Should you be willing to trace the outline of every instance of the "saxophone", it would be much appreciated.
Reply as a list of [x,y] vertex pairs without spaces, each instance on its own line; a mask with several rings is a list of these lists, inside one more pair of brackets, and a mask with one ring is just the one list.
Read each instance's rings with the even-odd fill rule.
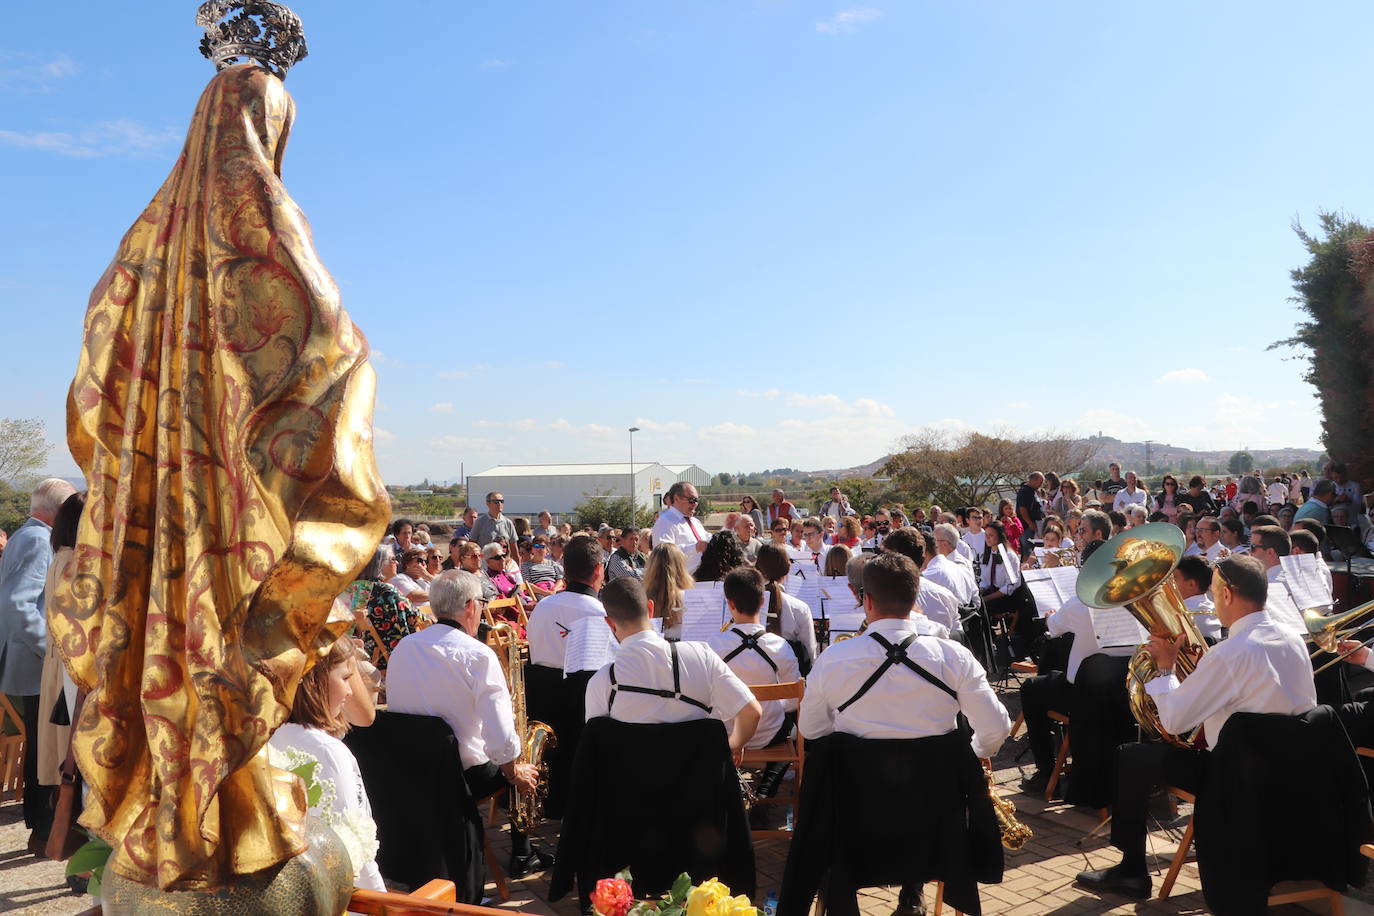
[[991,770],[985,770],[991,802],[999,825],[1002,845],[1009,850],[1015,851],[1021,849],[1033,836],[1031,829],[1016,819],[1015,804],[997,794]]
[[503,644],[506,652],[507,677],[512,699],[515,728],[520,747],[516,762],[534,764],[539,770],[538,785],[532,794],[521,793],[512,785],[510,812],[512,828],[528,833],[543,820],[542,806],[548,785],[548,766],[544,759],[545,752],[557,744],[555,732],[545,723],[529,720],[528,715],[521,643],[514,627],[508,623],[499,623],[491,630],[499,635],[498,644]]

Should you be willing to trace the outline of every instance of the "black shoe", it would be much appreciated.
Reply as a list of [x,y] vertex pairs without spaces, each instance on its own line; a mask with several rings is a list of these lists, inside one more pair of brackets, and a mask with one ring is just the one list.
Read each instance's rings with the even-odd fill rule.
[[926,909],[922,898],[918,897],[913,905],[899,902],[893,911],[892,916],[926,916]]
[[1120,864],[1107,869],[1081,872],[1076,876],[1076,883],[1092,890],[1113,893],[1136,899],[1147,899],[1151,896],[1152,884],[1149,875],[1144,872],[1134,873],[1126,871]]
[[534,873],[545,871],[553,865],[555,858],[532,845],[529,855],[520,856],[512,855],[507,868],[507,874],[509,878],[518,880]]
[[1033,775],[1023,779],[1020,784],[1021,792],[1028,795],[1040,797],[1044,796],[1048,786],[1049,780],[1048,774],[1038,771]]

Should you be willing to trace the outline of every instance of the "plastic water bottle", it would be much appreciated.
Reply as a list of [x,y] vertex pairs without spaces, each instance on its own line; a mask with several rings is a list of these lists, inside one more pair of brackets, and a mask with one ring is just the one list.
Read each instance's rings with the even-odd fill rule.
[[766,896],[762,910],[764,916],[776,916],[778,901],[778,897],[776,891],[770,890]]

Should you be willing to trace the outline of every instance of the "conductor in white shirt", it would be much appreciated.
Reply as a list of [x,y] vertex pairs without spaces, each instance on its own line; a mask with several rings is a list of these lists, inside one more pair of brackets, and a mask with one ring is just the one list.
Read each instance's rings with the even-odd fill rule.
[[[1315,708],[1316,696],[1305,640],[1275,623],[1265,610],[1269,586],[1262,564],[1252,556],[1224,557],[1214,567],[1212,594],[1220,624],[1229,628],[1229,637],[1201,656],[1193,673],[1180,683],[1173,671],[1184,637],[1174,641],[1152,636],[1146,646],[1160,674],[1144,686],[1157,706],[1162,727],[1170,734],[1183,735],[1202,725],[1206,741],[1216,742],[1230,716],[1237,712],[1301,714]],[[1149,898],[1152,887],[1146,864],[1146,822],[1152,786],[1166,784],[1197,793],[1206,763],[1201,756],[1208,750],[1189,750],[1161,743],[1123,745],[1118,752],[1117,786],[1112,812],[1112,844],[1124,853],[1121,862],[1109,869],[1079,873],[1078,884],[1139,899]]]
[[651,531],[651,539],[654,546],[666,543],[676,545],[686,556],[688,572],[696,572],[709,539],[701,522],[694,517],[699,498],[696,488],[690,483],[679,481],[671,486],[664,498],[668,506],[659,515]]
[[728,743],[737,765],[743,757],[743,751],[757,730],[763,710],[748,688],[707,644],[694,642],[668,642],[653,631],[649,617],[651,605],[639,580],[624,576],[607,585],[600,596],[619,647],[614,661],[594,674],[586,690],[586,719],[602,716],[629,723],[673,723],[713,717],[732,722]]
[[[492,648],[472,637],[480,621],[482,584],[476,575],[458,569],[442,572],[431,584],[430,601],[437,624],[403,638],[392,651],[387,676],[388,709],[393,712],[443,717],[457,739],[466,782],[473,796],[480,799],[512,785],[525,793],[533,792],[540,778],[535,764],[517,762],[521,744],[515,730],[512,701],[502,668]],[[532,847],[527,837],[512,827],[512,853],[509,871],[515,878],[552,865],[552,858]]]

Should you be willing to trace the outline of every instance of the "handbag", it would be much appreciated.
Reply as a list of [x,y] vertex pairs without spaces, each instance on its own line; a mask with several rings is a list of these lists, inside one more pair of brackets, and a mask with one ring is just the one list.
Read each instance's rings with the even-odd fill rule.
[[71,718],[73,734],[66,757],[60,769],[61,779],[54,810],[54,814],[44,854],[50,859],[60,861],[70,858],[87,840],[87,835],[76,826],[76,819],[80,813],[82,779],[75,760],[74,745],[74,732],[82,710],[86,695],[84,690],[78,692]]

